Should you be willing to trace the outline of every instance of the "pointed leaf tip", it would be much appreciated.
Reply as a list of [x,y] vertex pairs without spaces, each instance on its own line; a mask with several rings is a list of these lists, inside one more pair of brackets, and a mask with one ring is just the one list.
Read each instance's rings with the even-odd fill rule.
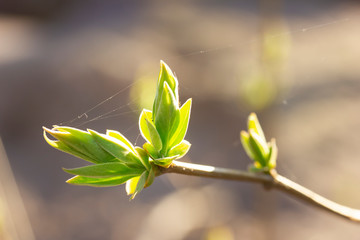
[[126,191],[128,195],[131,195],[130,200],[133,200],[137,194],[143,190],[143,189],[149,185],[147,183],[152,181],[151,176],[149,180],[149,175],[152,174],[148,171],[144,171],[140,176],[132,178],[126,182]]
[[164,62],[160,60],[160,69],[159,78],[158,80],[156,94],[153,105],[153,119],[155,123],[157,113],[164,89],[164,83],[166,82],[169,86],[170,90],[174,96],[177,102],[178,102],[179,97],[178,96],[178,82],[175,76],[168,65]]
[[106,131],[106,135],[107,135],[111,137],[113,137],[120,141],[124,143],[134,152],[135,152],[135,148],[131,142],[123,135],[119,132],[114,130],[108,130]]
[[266,139],[263,131],[256,114],[253,112],[249,115],[248,120],[248,128],[249,130],[252,129],[266,142]]

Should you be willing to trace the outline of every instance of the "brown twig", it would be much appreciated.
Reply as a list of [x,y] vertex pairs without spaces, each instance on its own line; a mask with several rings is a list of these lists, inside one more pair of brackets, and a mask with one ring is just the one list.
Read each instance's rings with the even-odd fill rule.
[[185,175],[196,176],[220,179],[240,181],[259,183],[263,184],[267,187],[271,187],[279,190],[291,195],[296,198],[304,201],[312,205],[357,223],[360,223],[360,210],[355,209],[344,206],[327,199],[300,185],[278,174],[274,170],[271,174],[259,173],[260,174],[231,169],[221,168],[211,166],[188,163],[176,161],[173,161],[169,168],[160,168],[160,174],[169,173],[176,173]]

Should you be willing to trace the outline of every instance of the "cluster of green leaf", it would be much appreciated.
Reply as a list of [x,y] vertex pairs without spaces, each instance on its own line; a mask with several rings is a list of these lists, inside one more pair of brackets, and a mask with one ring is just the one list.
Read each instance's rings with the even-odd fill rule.
[[[77,185],[83,185],[99,187],[114,186],[126,183],[126,191],[133,198],[145,187],[151,185],[157,173],[157,166],[167,167],[171,164],[173,160],[183,157],[188,151],[190,147],[190,143],[184,139],[186,134],[190,116],[191,106],[191,99],[187,100],[180,109],[179,107],[178,84],[176,77],[165,63],[161,61],[161,68],[158,82],[156,95],[153,106],[153,111],[144,109],[140,115],[139,124],[141,133],[147,142],[142,147],[134,147],[129,140],[117,131],[109,130],[104,134],[91,130],[84,131],[69,127],[62,127],[56,126],[52,129],[44,128],[44,137],[48,144],[57,149],[73,155],[94,164],[72,169],[63,169],[67,172],[76,175],[66,182]],[[46,133],[52,135],[56,140],[49,139]]]
[[255,113],[251,113],[248,118],[248,132],[245,131],[241,131],[240,136],[242,144],[247,154],[254,162],[254,163],[250,170],[256,172],[263,172],[267,173],[276,167],[276,162],[278,150],[276,144],[274,137],[270,142],[267,142],[261,126]]
[[155,176],[155,171],[146,152],[141,148],[133,146],[123,135],[116,131],[108,130],[106,134],[102,134],[92,130],[84,131],[69,127],[54,127],[52,130],[44,128],[46,132],[50,134],[58,140],[50,140],[44,132],[44,136],[47,142],[53,147],[92,163],[93,165],[70,169],[62,169],[65,171],[76,176],[68,180],[67,183],[78,185],[84,185],[98,187],[104,187],[120,185],[126,182],[126,187],[128,194],[132,194],[133,197],[145,187],[150,185],[153,181]]
[[180,158],[186,154],[190,147],[190,143],[184,139],[187,129],[190,115],[192,99],[188,99],[179,109],[178,85],[178,81],[168,66],[163,62],[161,62],[161,67],[157,90],[153,106],[153,111],[144,109],[141,114],[139,122],[141,134],[148,141],[142,146],[149,154],[156,165],[165,167],[169,166],[174,159]]
[[[151,185],[158,173],[159,167],[169,167],[173,160],[183,157],[188,151],[191,145],[188,141],[184,140],[187,130],[190,117],[192,100],[188,99],[180,108],[178,92],[178,81],[169,67],[161,61],[161,67],[152,111],[144,109],[140,114],[139,123],[140,132],[146,141],[142,147],[136,147],[118,131],[108,130],[105,135],[92,130],[83,131],[76,128],[56,126],[52,129],[44,128],[44,137],[48,144],[55,148],[85,160],[94,164],[82,167],[63,170],[75,176],[66,182],[73,184],[99,187],[114,186],[126,183],[126,191],[133,198],[144,188]],[[260,172],[268,173],[276,167],[277,149],[274,138],[267,142],[256,115],[251,113],[248,120],[248,132],[241,131],[241,142],[248,156],[255,161],[250,170]],[[47,133],[53,136],[56,140],[48,138]]]

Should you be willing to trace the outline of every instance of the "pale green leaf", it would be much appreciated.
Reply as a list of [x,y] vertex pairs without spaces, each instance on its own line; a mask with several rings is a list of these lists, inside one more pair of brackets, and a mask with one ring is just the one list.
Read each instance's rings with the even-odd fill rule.
[[150,132],[148,127],[146,119],[150,120],[152,123],[152,112],[148,110],[144,109],[143,110],[140,115],[139,120],[139,127],[141,134],[146,141],[151,142]]
[[156,151],[160,152],[162,149],[163,148],[162,141],[158,132],[154,124],[147,119],[146,118],[146,123],[149,130],[151,140],[151,144],[155,147]]
[[132,178],[126,182],[126,191],[128,195],[131,195],[130,200],[134,199],[137,194],[141,191],[142,191],[145,186],[147,183],[149,175],[149,173],[148,171],[144,171],[141,175],[142,176]]
[[275,139],[271,139],[270,143],[269,144],[270,151],[269,156],[268,164],[267,164],[269,169],[274,169],[276,166],[276,162],[278,154],[278,150]]
[[135,152],[135,148],[131,142],[124,136],[119,132],[114,130],[107,130],[106,133],[106,135],[113,137],[124,143],[134,152]]
[[[69,127],[54,127],[52,130],[46,129],[45,130],[54,137],[64,144],[56,144],[58,147],[63,147],[63,151],[67,151],[71,149],[75,150],[79,154],[75,154],[75,151],[70,153],[76,156],[87,156],[82,159],[95,163],[99,163],[112,162],[118,161],[115,158],[101,147],[98,144],[94,139],[89,132],[87,132],[77,129]],[[68,148],[64,149],[64,145],[68,145]],[[55,144],[52,144],[53,147]]]
[[135,190],[135,191],[130,198],[131,200],[135,198],[135,196],[143,190],[147,181],[149,174],[149,172],[148,171],[144,171],[138,180]]
[[133,164],[142,166],[141,160],[139,158],[126,144],[113,137],[106,135],[98,133],[97,132],[92,130],[88,130],[96,141],[102,148],[115,157],[121,162],[130,165],[128,164]]
[[149,187],[153,182],[155,178],[155,174],[154,167],[151,167],[149,171],[148,177],[146,181],[145,187]]
[[169,156],[177,156],[177,158],[180,158],[184,156],[189,150],[191,145],[188,141],[184,140],[183,141],[169,150],[168,155]]
[[143,147],[146,152],[150,155],[152,159],[156,159],[156,158],[160,157],[159,154],[154,147],[154,146],[147,142],[143,144]]
[[82,167],[70,169],[65,169],[63,168],[64,171],[69,173],[71,174],[89,177],[102,178],[106,177],[127,176],[137,176],[141,174],[144,170],[144,168],[131,168],[126,165],[127,164],[119,163],[105,163],[103,164],[98,164]]
[[140,176],[136,177],[134,177],[126,181],[126,188],[125,186],[127,194],[127,195],[131,195],[135,193],[137,184],[139,180]]
[[251,113],[248,118],[248,128],[249,130],[252,129],[266,142],[266,139],[263,131],[256,114],[255,113]]
[[172,135],[170,140],[169,147],[172,147],[178,145],[184,138],[186,134],[188,127],[190,116],[192,103],[192,99],[188,99],[182,106],[180,109],[180,120],[175,132]]
[[249,157],[253,160],[255,160],[255,157],[252,151],[249,141],[249,137],[250,137],[248,133],[245,131],[241,131],[240,133],[240,137],[242,145],[245,151]]
[[108,187],[120,185],[124,183],[131,178],[133,177],[131,176],[122,176],[107,178],[95,178],[80,176],[76,176],[72,178],[68,180],[67,179],[67,183],[75,185],[79,185],[97,187]]
[[172,129],[177,127],[179,123],[180,112],[178,107],[178,103],[173,94],[167,82],[164,82],[164,88],[156,115],[155,120],[155,125],[158,132],[161,138],[162,142],[162,153],[166,153],[168,146],[168,142],[170,138],[170,134]]
[[160,72],[158,81],[157,86],[156,95],[154,100],[153,109],[153,119],[155,119],[161,100],[165,82],[167,83],[177,102],[179,98],[178,95],[178,82],[175,76],[172,72],[168,65],[162,61],[160,61]]
[[142,163],[147,170],[150,170],[151,168],[151,166],[149,160],[149,156],[147,152],[143,149],[139,147],[135,147],[136,150],[139,156],[141,161],[142,161]]
[[81,153],[63,142],[58,140],[52,140],[47,136],[46,132],[50,132],[51,130],[44,127],[44,132],[43,134],[44,138],[49,145],[59,150],[77,157],[92,163],[95,163],[99,161],[96,159]]
[[252,152],[254,156],[254,160],[259,162],[262,166],[266,167],[269,154],[269,148],[266,142],[252,129],[250,129],[249,132],[249,142]]
[[162,147],[162,142],[159,134],[151,118],[151,112],[147,110],[144,109],[141,114],[139,119],[140,131],[142,135],[145,139],[146,140],[153,145],[158,152],[161,151]]

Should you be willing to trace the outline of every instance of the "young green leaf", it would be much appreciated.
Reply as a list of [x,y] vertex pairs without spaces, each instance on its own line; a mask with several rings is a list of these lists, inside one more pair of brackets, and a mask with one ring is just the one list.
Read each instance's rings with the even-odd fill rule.
[[268,164],[267,164],[269,169],[273,169],[276,168],[276,163],[278,152],[278,150],[275,139],[274,138],[270,140],[269,146],[270,150]]
[[143,144],[143,147],[145,151],[149,154],[152,159],[156,159],[160,157],[158,152],[156,150],[153,145],[147,142]]
[[126,188],[127,195],[131,195],[135,193],[137,184],[140,178],[140,176],[139,176],[131,178],[127,182],[126,180],[126,185],[125,190]]
[[108,187],[120,185],[124,183],[131,178],[133,177],[131,176],[122,176],[107,178],[95,178],[80,176],[76,176],[66,181],[67,183],[75,185],[79,185],[97,187]]
[[177,158],[180,158],[184,156],[189,150],[191,145],[188,141],[184,140],[183,141],[169,150],[168,155],[168,156],[172,157],[173,156],[177,156]]
[[155,178],[155,173],[154,169],[156,168],[152,167],[149,172],[148,177],[146,181],[145,187],[149,187],[153,182]]
[[240,133],[240,137],[242,145],[245,151],[250,158],[254,160],[255,158],[254,153],[253,155],[252,149],[249,142],[250,141],[249,138],[250,138],[249,134],[245,131],[241,131]]
[[162,149],[163,148],[162,141],[158,132],[153,123],[151,122],[147,119],[145,119],[146,121],[147,126],[149,130],[151,140],[151,144],[153,145],[156,150],[156,151],[160,152]]
[[151,111],[146,110],[144,109],[141,114],[139,120],[139,124],[141,133],[144,138],[155,147],[156,151],[160,152],[162,148],[162,142],[159,134],[152,120],[151,119]]
[[264,167],[268,166],[267,165],[267,161],[269,156],[269,149],[266,142],[252,129],[249,129],[249,144],[253,154],[254,158],[254,160],[258,162]]
[[137,194],[142,191],[145,186],[147,180],[149,175],[149,172],[148,171],[144,171],[138,180],[135,190],[135,191],[132,195],[130,199],[134,199]]
[[44,127],[44,132],[43,134],[44,138],[49,145],[59,150],[70,154],[87,161],[92,163],[96,163],[99,161],[91,156],[89,156],[85,155],[78,151],[61,141],[57,140],[52,140],[49,138],[48,137],[46,133],[49,132],[53,131]]
[[[67,127],[55,127],[51,130],[47,129],[44,130],[64,144],[56,145],[63,147],[63,151],[73,149],[72,154],[77,156],[82,155],[87,157],[82,159],[96,163],[113,162],[118,161],[114,157],[98,145],[89,132],[86,132],[78,129]],[[68,148],[64,149],[64,145],[68,145]],[[79,152],[81,154],[75,154]],[[55,144],[51,145],[54,146]]]
[[178,127],[177,127],[175,132],[172,135],[170,141],[169,146],[175,146],[179,144],[184,138],[186,134],[188,127],[190,116],[192,103],[192,99],[188,99],[182,106],[180,109],[180,119]]
[[148,171],[144,171],[140,176],[132,178],[126,182],[126,191],[128,195],[132,195],[130,198],[130,200],[134,199],[137,194],[142,191],[144,187],[147,187],[151,185],[155,176],[154,173],[154,172],[151,168],[150,172]]
[[152,119],[152,112],[148,110],[144,109],[143,110],[140,115],[139,120],[139,126],[140,132],[143,137],[147,142],[151,142],[151,140],[149,128],[148,128],[146,119],[149,120],[151,121],[149,122],[153,122]]
[[248,132],[241,131],[240,136],[242,144],[247,154],[250,158],[254,160],[254,164],[250,169],[250,171],[255,172],[262,172],[269,173],[270,170],[276,168],[277,151],[277,147],[275,141],[275,139],[271,139],[271,142],[267,143],[262,129],[260,124],[255,113],[251,113],[248,119]]
[[167,151],[168,143],[170,137],[170,133],[172,129],[177,127],[179,123],[180,112],[178,107],[178,103],[167,82],[164,82],[164,88],[155,118],[155,125],[158,132],[161,138],[162,142],[162,152],[163,154]]
[[69,173],[71,174],[83,176],[88,177],[103,178],[122,176],[132,176],[132,177],[140,175],[144,170],[144,168],[131,168],[126,165],[127,164],[119,163],[106,163],[102,164],[98,164],[82,167],[70,169],[67,169],[63,168],[64,171]]
[[157,86],[156,95],[154,100],[153,109],[153,119],[155,119],[157,114],[157,113],[161,100],[165,82],[167,83],[175,98],[177,102],[179,98],[178,95],[178,82],[175,76],[172,72],[168,65],[166,64],[162,61],[160,61],[160,72]]
[[249,130],[252,129],[266,142],[266,139],[263,131],[261,126],[255,113],[251,113],[248,118],[248,128]]
[[149,160],[149,156],[145,150],[139,147],[135,147],[135,149],[137,152],[139,156],[141,161],[142,161],[143,166],[145,166],[145,167],[148,171],[152,168],[151,167]]
[[135,152],[135,149],[131,142],[124,136],[119,132],[114,130],[107,130],[106,133],[106,135],[113,137],[124,143],[134,152]]
[[102,148],[115,157],[121,162],[127,164],[136,164],[142,166],[141,160],[136,156],[134,152],[124,143],[113,137],[106,135],[98,133],[97,132],[92,130],[88,130],[96,141]]

